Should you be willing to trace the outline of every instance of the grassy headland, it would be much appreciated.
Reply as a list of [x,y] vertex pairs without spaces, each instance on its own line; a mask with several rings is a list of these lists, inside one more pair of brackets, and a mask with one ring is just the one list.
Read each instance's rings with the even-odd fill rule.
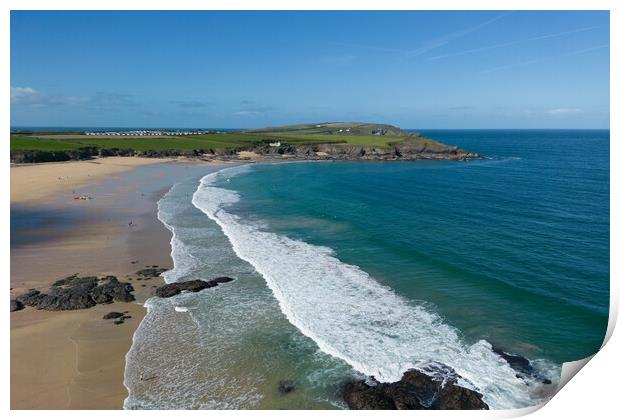
[[203,156],[207,155],[231,158],[243,151],[274,157],[283,157],[307,159],[360,159],[387,158],[414,160],[420,158],[462,158],[477,157],[413,133],[409,133],[391,125],[379,124],[335,122],[331,123],[305,124],[230,132],[217,132],[194,135],[134,136],[87,135],[83,133],[59,134],[51,135],[47,132],[11,133],[11,159],[15,162],[32,162],[86,159],[93,156],[126,155],[148,156],[152,157],[184,155]]

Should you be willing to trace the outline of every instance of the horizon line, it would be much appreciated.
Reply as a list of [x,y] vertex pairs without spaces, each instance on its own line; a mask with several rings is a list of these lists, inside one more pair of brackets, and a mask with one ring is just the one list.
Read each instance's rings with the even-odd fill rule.
[[[134,126],[102,126],[88,125],[84,126],[74,125],[16,125],[9,128],[12,129],[27,128],[34,129],[38,128],[59,129],[63,128],[66,129],[136,129],[155,130],[176,129],[222,130],[250,130],[264,127],[229,127],[187,126],[142,126],[138,125]],[[406,130],[610,130],[610,127],[528,127],[524,128],[508,127],[459,127],[453,128],[431,127],[402,127],[394,126]],[[268,125],[267,127],[280,127],[276,125]]]

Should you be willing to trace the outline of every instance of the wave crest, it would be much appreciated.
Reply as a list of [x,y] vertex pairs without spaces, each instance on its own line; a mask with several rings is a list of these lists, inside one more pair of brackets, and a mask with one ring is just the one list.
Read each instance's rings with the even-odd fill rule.
[[[459,336],[459,332],[422,304],[414,304],[378,282],[358,267],[338,260],[332,249],[307,243],[263,230],[261,226],[247,222],[225,209],[240,200],[240,195],[235,191],[215,186],[216,182],[249,170],[249,166],[226,169],[204,176],[192,198],[192,204],[217,223],[228,238],[238,256],[252,265],[263,277],[276,298],[282,311],[291,323],[315,342],[322,351],[345,361],[358,371],[385,383],[399,380],[405,371],[412,368],[423,368],[437,361],[450,366],[462,377],[458,385],[479,390],[491,408],[516,408],[534,405],[543,401],[533,396],[532,387],[516,377],[508,363],[493,352],[490,344],[483,340],[468,346]],[[547,373],[556,379],[560,373],[555,369]]]

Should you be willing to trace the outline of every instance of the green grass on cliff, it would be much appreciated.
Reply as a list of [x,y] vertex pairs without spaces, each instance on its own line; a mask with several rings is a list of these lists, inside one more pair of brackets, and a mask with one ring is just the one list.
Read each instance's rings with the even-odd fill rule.
[[[434,141],[406,133],[396,127],[385,125],[357,123],[329,123],[320,125],[302,125],[270,128],[239,132],[202,134],[202,135],[153,138],[137,137],[117,137],[99,138],[92,136],[44,137],[42,133],[20,134],[12,134],[10,138],[11,151],[44,151],[48,152],[76,150],[87,147],[96,147],[102,149],[116,149],[142,151],[163,151],[219,150],[252,146],[267,142],[280,142],[294,145],[311,144],[327,144],[387,148],[392,147],[395,143],[404,142],[416,144],[438,144]],[[378,129],[387,130],[385,135],[370,134]]]
[[198,149],[206,150],[209,149],[222,149],[239,147],[244,144],[231,138],[228,142],[222,139],[204,139],[184,137],[172,138],[93,138],[89,137],[65,139],[53,139],[18,136],[11,135],[11,151],[65,151],[76,150],[87,147],[96,147],[106,149],[128,149],[140,151],[178,150],[187,151]]
[[50,151],[50,152],[75,150],[84,147],[76,143],[72,143],[69,141],[60,141],[56,140],[40,139],[15,135],[11,135],[10,140],[10,147],[11,151]]

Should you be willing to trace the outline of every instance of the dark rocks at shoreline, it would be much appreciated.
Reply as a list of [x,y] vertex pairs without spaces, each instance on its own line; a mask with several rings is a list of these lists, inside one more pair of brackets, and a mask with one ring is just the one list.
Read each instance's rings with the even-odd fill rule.
[[293,381],[289,380],[280,380],[278,384],[278,392],[282,395],[288,394],[294,391],[295,389],[295,385]]
[[512,369],[516,372],[516,377],[520,379],[530,378],[547,385],[552,384],[551,380],[542,376],[536,372],[528,359],[518,354],[508,352],[493,345],[491,350],[507,362]]
[[184,291],[189,292],[198,292],[204,289],[214,287],[220,284],[232,281],[233,279],[229,277],[218,277],[208,281],[200,280],[200,279],[182,282],[171,283],[157,288],[155,292],[156,296],[163,298],[171,297],[179,294]]
[[18,311],[24,309],[24,305],[20,302],[16,300],[10,300],[10,312],[13,312]]
[[533,369],[529,360],[524,357],[517,354],[509,353],[495,346],[492,346],[492,351],[506,361],[510,366],[515,371],[527,374],[532,374]]
[[26,306],[30,306],[39,309],[54,311],[85,309],[101,304],[111,303],[115,301],[128,302],[134,301],[135,297],[131,293],[134,289],[130,283],[119,282],[115,276],[107,276],[102,278],[92,277],[80,277],[74,275],[56,282],[46,294],[34,289],[18,296],[15,300]]
[[136,273],[134,273],[140,277],[146,278],[155,277],[161,276],[160,275],[164,272],[168,270],[164,268],[159,268],[155,266],[154,266],[150,268],[146,268],[136,271]]
[[107,156],[136,156],[152,158],[163,158],[184,156],[197,158],[203,160],[208,157],[223,160],[239,161],[244,159],[238,158],[237,153],[243,151],[250,151],[267,158],[276,158],[302,160],[453,160],[459,161],[480,158],[479,154],[465,151],[453,146],[449,146],[429,140],[420,144],[420,141],[410,142],[405,141],[381,147],[344,144],[320,144],[300,145],[284,144],[279,147],[272,147],[267,144],[260,143],[237,148],[213,149],[204,149],[188,151],[180,150],[154,150],[142,151],[130,149],[102,149],[95,147],[84,148],[77,151],[10,151],[11,163],[28,163],[77,160],[85,160]]
[[430,368],[427,373],[414,369],[405,372],[399,381],[392,383],[378,383],[372,386],[363,381],[351,382],[344,385],[343,390],[343,398],[350,409],[386,410],[390,409],[407,410],[485,410],[490,407],[482,400],[483,395],[476,391],[457,385],[457,381],[460,377],[453,369],[447,366],[438,364]]
[[105,320],[113,320],[114,325],[119,325],[124,323],[125,320],[132,318],[131,315],[127,315],[127,312],[119,313],[121,312],[111,312],[103,316],[104,321]]

